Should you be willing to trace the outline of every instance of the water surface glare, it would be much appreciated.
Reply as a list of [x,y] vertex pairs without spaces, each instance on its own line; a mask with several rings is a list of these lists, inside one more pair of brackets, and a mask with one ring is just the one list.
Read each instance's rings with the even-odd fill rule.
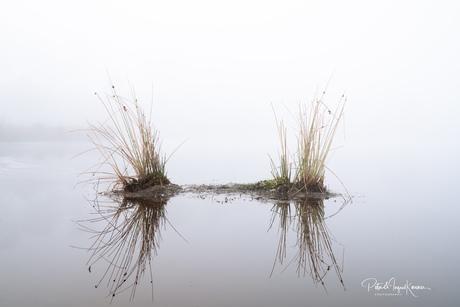
[[[149,205],[112,200],[101,196],[95,201],[95,193],[91,185],[74,187],[81,179],[75,176],[98,158],[70,159],[84,149],[84,145],[69,143],[1,143],[0,150],[0,260],[3,265],[0,280],[0,306],[109,306],[161,306],[389,306],[457,306],[456,282],[459,271],[456,262],[460,253],[456,238],[460,229],[456,221],[459,211],[455,205],[456,197],[416,178],[417,184],[406,183],[414,168],[402,174],[399,180],[406,180],[405,185],[379,177],[377,186],[369,182],[375,177],[374,170],[341,176],[343,181],[352,183],[353,188],[362,193],[352,193],[353,201],[336,214],[344,203],[340,197],[317,203],[289,203],[261,202],[244,195],[216,195],[203,198],[190,194],[175,197],[163,204]],[[103,230],[110,234],[101,243],[113,242],[107,250],[88,251]],[[126,280],[112,300],[113,283],[120,277]],[[137,267],[146,272],[138,278],[134,297],[130,300]],[[139,258],[142,243],[152,248],[145,259]],[[124,222],[133,223],[124,236],[117,237],[122,231]],[[114,227],[112,218],[122,207],[118,226]],[[118,270],[122,266],[127,255],[132,257],[126,268]],[[95,232],[85,231],[85,226]]]

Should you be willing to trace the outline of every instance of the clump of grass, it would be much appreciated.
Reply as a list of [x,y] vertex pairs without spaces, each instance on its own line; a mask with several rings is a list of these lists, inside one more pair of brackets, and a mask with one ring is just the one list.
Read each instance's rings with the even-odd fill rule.
[[293,158],[293,162],[290,162],[290,157],[287,145],[287,131],[284,125],[283,121],[277,122],[278,133],[281,145],[280,162],[280,166],[276,167],[272,159],[270,157],[273,178],[277,183],[282,184],[290,188],[294,187],[298,190],[314,192],[326,192],[324,181],[327,160],[332,149],[332,143],[340,121],[343,115],[346,100],[343,94],[335,110],[330,110],[324,102],[325,91],[321,97],[316,96],[309,105],[299,103],[296,121],[299,128],[297,136],[297,153]]
[[335,110],[329,109],[324,102],[324,91],[323,95],[314,99],[309,106],[299,104],[298,116],[299,134],[297,138],[298,144],[298,156],[294,180],[294,184],[300,189],[317,192],[325,192],[326,188],[324,182],[327,159],[331,150],[332,143],[340,121],[343,115],[344,107],[346,99],[342,96]]
[[287,144],[287,130],[284,126],[284,122],[281,120],[279,123],[275,113],[275,118],[277,122],[277,127],[280,144],[281,148],[281,152],[279,154],[279,160],[280,166],[277,168],[272,158],[270,156],[271,169],[272,169],[271,173],[277,185],[289,185],[291,182],[291,174],[292,166],[290,162],[288,149]]
[[133,192],[150,186],[171,184],[165,172],[166,157],[161,154],[161,145],[159,138],[158,131],[154,129],[145,114],[137,99],[133,88],[131,87],[132,99],[126,99],[118,94],[113,84],[111,84],[111,95],[107,95],[105,99],[96,94],[109,116],[105,122],[96,124],[88,123],[92,134],[88,137],[104,158],[98,170],[104,165],[109,165],[112,173],[96,171],[109,176],[109,180],[115,180],[115,186],[120,186],[126,191]]

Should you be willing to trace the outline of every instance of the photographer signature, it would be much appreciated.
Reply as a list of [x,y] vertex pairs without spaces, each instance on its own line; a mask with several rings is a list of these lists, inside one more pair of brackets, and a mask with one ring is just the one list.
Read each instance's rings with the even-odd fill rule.
[[415,285],[407,280],[404,284],[400,285],[396,284],[396,279],[393,277],[387,281],[383,282],[378,282],[377,278],[369,278],[365,279],[361,282],[362,287],[366,288],[369,293],[371,289],[378,291],[383,291],[378,294],[377,292],[375,295],[401,295],[405,292],[406,295],[410,294],[414,297],[419,297],[415,293],[416,291],[425,290],[431,290],[431,288],[421,285]]

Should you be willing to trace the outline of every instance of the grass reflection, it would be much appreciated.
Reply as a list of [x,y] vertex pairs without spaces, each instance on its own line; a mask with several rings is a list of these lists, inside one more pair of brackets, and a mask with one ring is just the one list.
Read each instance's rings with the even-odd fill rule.
[[[95,199],[93,206],[98,217],[79,223],[86,230],[94,234],[95,241],[89,249],[92,253],[87,263],[89,270],[101,261],[109,264],[95,287],[99,287],[103,282],[110,289],[109,296],[114,297],[118,294],[127,290],[131,290],[130,300],[134,298],[137,286],[145,275],[149,276],[152,289],[152,300],[153,294],[152,256],[156,254],[160,245],[161,237],[161,230],[165,228],[168,221],[166,217],[166,200],[161,202],[148,199],[136,198],[115,199],[106,203]],[[100,231],[84,226],[89,223],[104,223],[105,227]]]
[[[331,270],[335,272],[341,284],[345,287],[342,275],[343,264],[339,265],[333,249],[335,240],[327,227],[325,220],[324,203],[324,199],[306,199],[302,200],[297,200],[292,203],[286,202],[280,202],[275,204],[272,209],[272,216],[270,228],[274,227],[276,220],[280,220],[278,229],[280,236],[275,262],[272,272],[273,273],[276,263],[282,264],[286,258],[287,254],[288,231],[291,230],[296,234],[296,253],[290,264],[296,263],[296,270],[299,276],[305,277],[306,275],[310,275],[314,283],[322,285],[325,289],[325,277]],[[345,206],[348,201],[345,201],[341,209]]]

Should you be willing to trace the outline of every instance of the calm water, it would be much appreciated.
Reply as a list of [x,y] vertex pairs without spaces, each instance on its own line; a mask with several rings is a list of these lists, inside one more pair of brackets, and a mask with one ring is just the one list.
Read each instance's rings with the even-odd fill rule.
[[[345,206],[341,198],[330,199],[321,203],[285,204],[263,203],[246,196],[209,196],[184,195],[173,198],[163,205],[146,207],[142,204],[119,203],[103,197],[96,199],[91,185],[75,185],[86,178],[75,176],[97,161],[97,156],[89,154],[82,158],[70,159],[88,147],[86,143],[2,143],[0,147],[0,259],[2,271],[0,278],[0,306],[109,306],[185,306],[449,306],[458,306],[457,281],[460,271],[456,260],[460,257],[457,235],[460,231],[458,201],[455,183],[459,169],[452,153],[442,159],[425,152],[388,155],[381,159],[377,151],[363,151],[351,145],[349,150],[335,156],[331,165],[353,196],[353,201]],[[174,181],[183,184],[190,178],[207,181],[231,178],[245,182],[266,177],[266,168],[257,173],[245,174],[244,169],[251,169],[250,161],[238,162],[211,177],[185,173],[180,153],[178,159],[171,161],[170,174]],[[147,243],[146,260],[139,263],[139,248],[129,258],[131,245]],[[146,273],[138,279],[134,298],[130,301],[137,268]],[[119,290],[129,288],[111,299],[110,291],[126,278]],[[158,224],[153,237],[145,236],[144,229]],[[342,186],[329,176],[331,189],[340,191]],[[425,287],[419,290],[396,289],[407,285]],[[85,249],[99,243],[99,248],[92,252]],[[119,214],[118,225],[114,226],[113,214]],[[129,269],[118,269],[127,261]],[[102,230],[107,235],[98,241]],[[203,174],[213,173],[208,168]]]

